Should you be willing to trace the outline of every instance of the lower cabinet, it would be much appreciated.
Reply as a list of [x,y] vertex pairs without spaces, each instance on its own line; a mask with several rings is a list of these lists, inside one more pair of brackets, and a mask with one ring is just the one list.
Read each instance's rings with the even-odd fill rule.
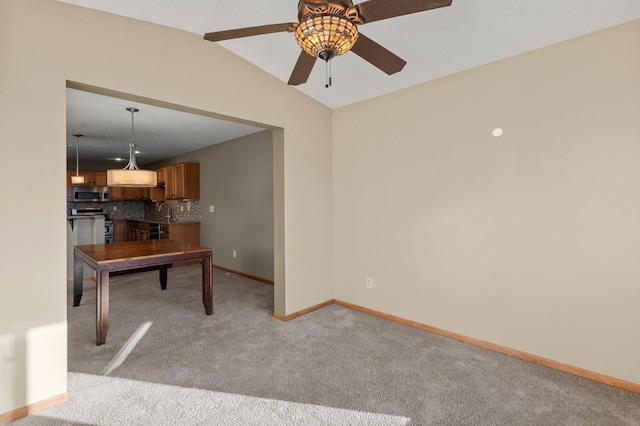
[[128,237],[127,220],[114,220],[114,242],[128,241]]
[[[160,239],[170,239],[176,241],[187,243],[195,245],[200,245],[200,223],[173,223],[169,224],[161,224]],[[151,224],[148,222],[133,220],[114,221],[115,228],[114,231],[116,241],[134,241],[151,239]],[[180,266],[188,264],[198,263],[197,259],[196,261],[176,262],[173,266]],[[120,234],[123,240],[118,240],[118,222],[122,222],[121,227]]]
[[[162,229],[161,238],[165,238],[195,245],[200,245],[200,223],[189,223],[185,224],[163,224]],[[201,262],[198,260],[191,261],[175,262],[173,266],[180,266],[192,264]]]
[[198,245],[200,244],[200,223],[189,223],[185,224],[162,224],[162,237],[176,241]]
[[151,239],[151,224],[147,222],[138,221],[134,220],[126,220],[127,237],[127,241],[132,241],[147,240]]

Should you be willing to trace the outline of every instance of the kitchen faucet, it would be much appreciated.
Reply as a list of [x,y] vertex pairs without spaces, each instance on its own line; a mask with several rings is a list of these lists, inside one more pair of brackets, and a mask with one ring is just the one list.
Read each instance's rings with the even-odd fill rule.
[[161,213],[162,211],[162,207],[166,205],[167,207],[167,215],[165,216],[167,219],[167,223],[170,223],[171,221],[171,209],[170,205],[169,205],[164,202],[163,202],[159,205],[158,209]]

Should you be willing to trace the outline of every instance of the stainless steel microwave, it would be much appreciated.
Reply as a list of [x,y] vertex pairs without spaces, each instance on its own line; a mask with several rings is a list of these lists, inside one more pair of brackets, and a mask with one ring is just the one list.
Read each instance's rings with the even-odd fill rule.
[[73,186],[73,202],[110,202],[110,190],[108,186]]

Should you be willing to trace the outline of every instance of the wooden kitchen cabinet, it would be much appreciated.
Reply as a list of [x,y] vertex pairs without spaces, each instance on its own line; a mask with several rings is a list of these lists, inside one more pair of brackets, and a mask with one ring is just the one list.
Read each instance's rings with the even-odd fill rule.
[[160,175],[165,183],[165,199],[169,200],[196,199],[200,199],[200,186],[199,163],[181,163],[165,167],[158,170],[160,180]]
[[150,236],[151,233],[150,228],[150,223],[138,222],[137,231],[137,240],[147,240],[151,239]]
[[110,197],[111,201],[164,201],[164,187],[144,187],[140,188],[126,187],[110,187]]
[[125,220],[126,226],[126,240],[129,241],[136,241],[137,239],[137,222],[135,221]]
[[162,224],[162,237],[176,241],[198,245],[200,244],[200,223],[188,223],[184,224],[176,223],[171,224]]
[[128,235],[127,224],[125,220],[114,220],[114,242],[128,241]]
[[[161,230],[162,228],[161,238],[197,245],[200,246],[200,223],[194,223],[182,224],[176,223],[178,224],[163,224]],[[172,266],[182,266],[192,264],[199,263],[199,260],[189,261],[175,262]]]
[[139,188],[131,187],[124,187],[122,188],[123,192],[123,200],[126,201],[137,201],[140,199],[139,194]]
[[[166,224],[161,224],[160,231],[160,238],[196,245],[200,246],[200,223],[176,223]],[[126,234],[127,241],[132,241],[147,240],[151,238],[151,228],[153,225],[148,222],[133,220],[120,221],[125,222],[123,234]],[[176,266],[181,266],[200,262],[197,260],[193,261],[189,261],[177,262],[172,265]],[[117,224],[114,222],[116,226],[114,233],[118,232]]]
[[106,186],[107,184],[107,172],[105,171],[103,172],[92,172],[92,181],[94,186]]
[[157,173],[157,181],[158,185],[163,186],[164,186],[166,182],[165,173],[165,169],[163,168],[161,168],[156,171]]
[[142,192],[142,197],[140,190],[143,190],[147,188],[123,187],[110,187],[110,201],[141,201],[145,200],[144,196],[144,192]]
[[147,240],[151,239],[151,226],[149,223],[132,220],[127,220],[126,223],[127,235],[128,241],[132,241]]
[[143,201],[151,201],[156,202],[165,200],[165,190],[164,186],[157,186],[155,187],[139,188],[139,199]]
[[163,186],[157,186],[159,187],[154,187],[150,188],[150,198],[149,196],[150,201],[165,201],[166,197],[165,187]]
[[113,201],[124,201],[124,188],[120,187],[110,187],[110,200]]
[[143,201],[150,201],[150,188],[148,187],[144,187],[140,188],[137,188],[137,194],[138,200]]
[[162,224],[160,238],[163,239],[170,239],[175,241],[199,245],[200,243],[200,223],[173,223],[171,224]]
[[[165,201],[165,190],[164,186],[157,186],[159,187],[145,188],[119,187],[112,187],[109,189],[111,201]],[[77,185],[88,186],[107,186],[107,172],[89,171],[81,171],[77,174],[85,178],[85,183]],[[71,177],[76,175],[76,170],[67,170],[67,201],[73,201],[73,184],[71,182]]]

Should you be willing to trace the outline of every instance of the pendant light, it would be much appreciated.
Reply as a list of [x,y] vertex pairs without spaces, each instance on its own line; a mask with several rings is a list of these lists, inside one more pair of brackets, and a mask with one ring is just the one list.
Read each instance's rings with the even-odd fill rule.
[[131,106],[125,109],[131,113],[131,139],[129,144],[130,152],[130,157],[128,165],[123,169],[107,170],[107,185],[111,187],[157,187],[157,172],[150,170],[142,170],[138,168],[136,161],[135,154],[134,121],[134,113],[140,110]]
[[80,176],[79,173],[79,138],[83,136],[82,134],[72,134],[77,138],[76,149],[76,174],[75,176],[71,176],[71,183],[74,184],[83,184],[85,183],[84,178],[84,176]]

